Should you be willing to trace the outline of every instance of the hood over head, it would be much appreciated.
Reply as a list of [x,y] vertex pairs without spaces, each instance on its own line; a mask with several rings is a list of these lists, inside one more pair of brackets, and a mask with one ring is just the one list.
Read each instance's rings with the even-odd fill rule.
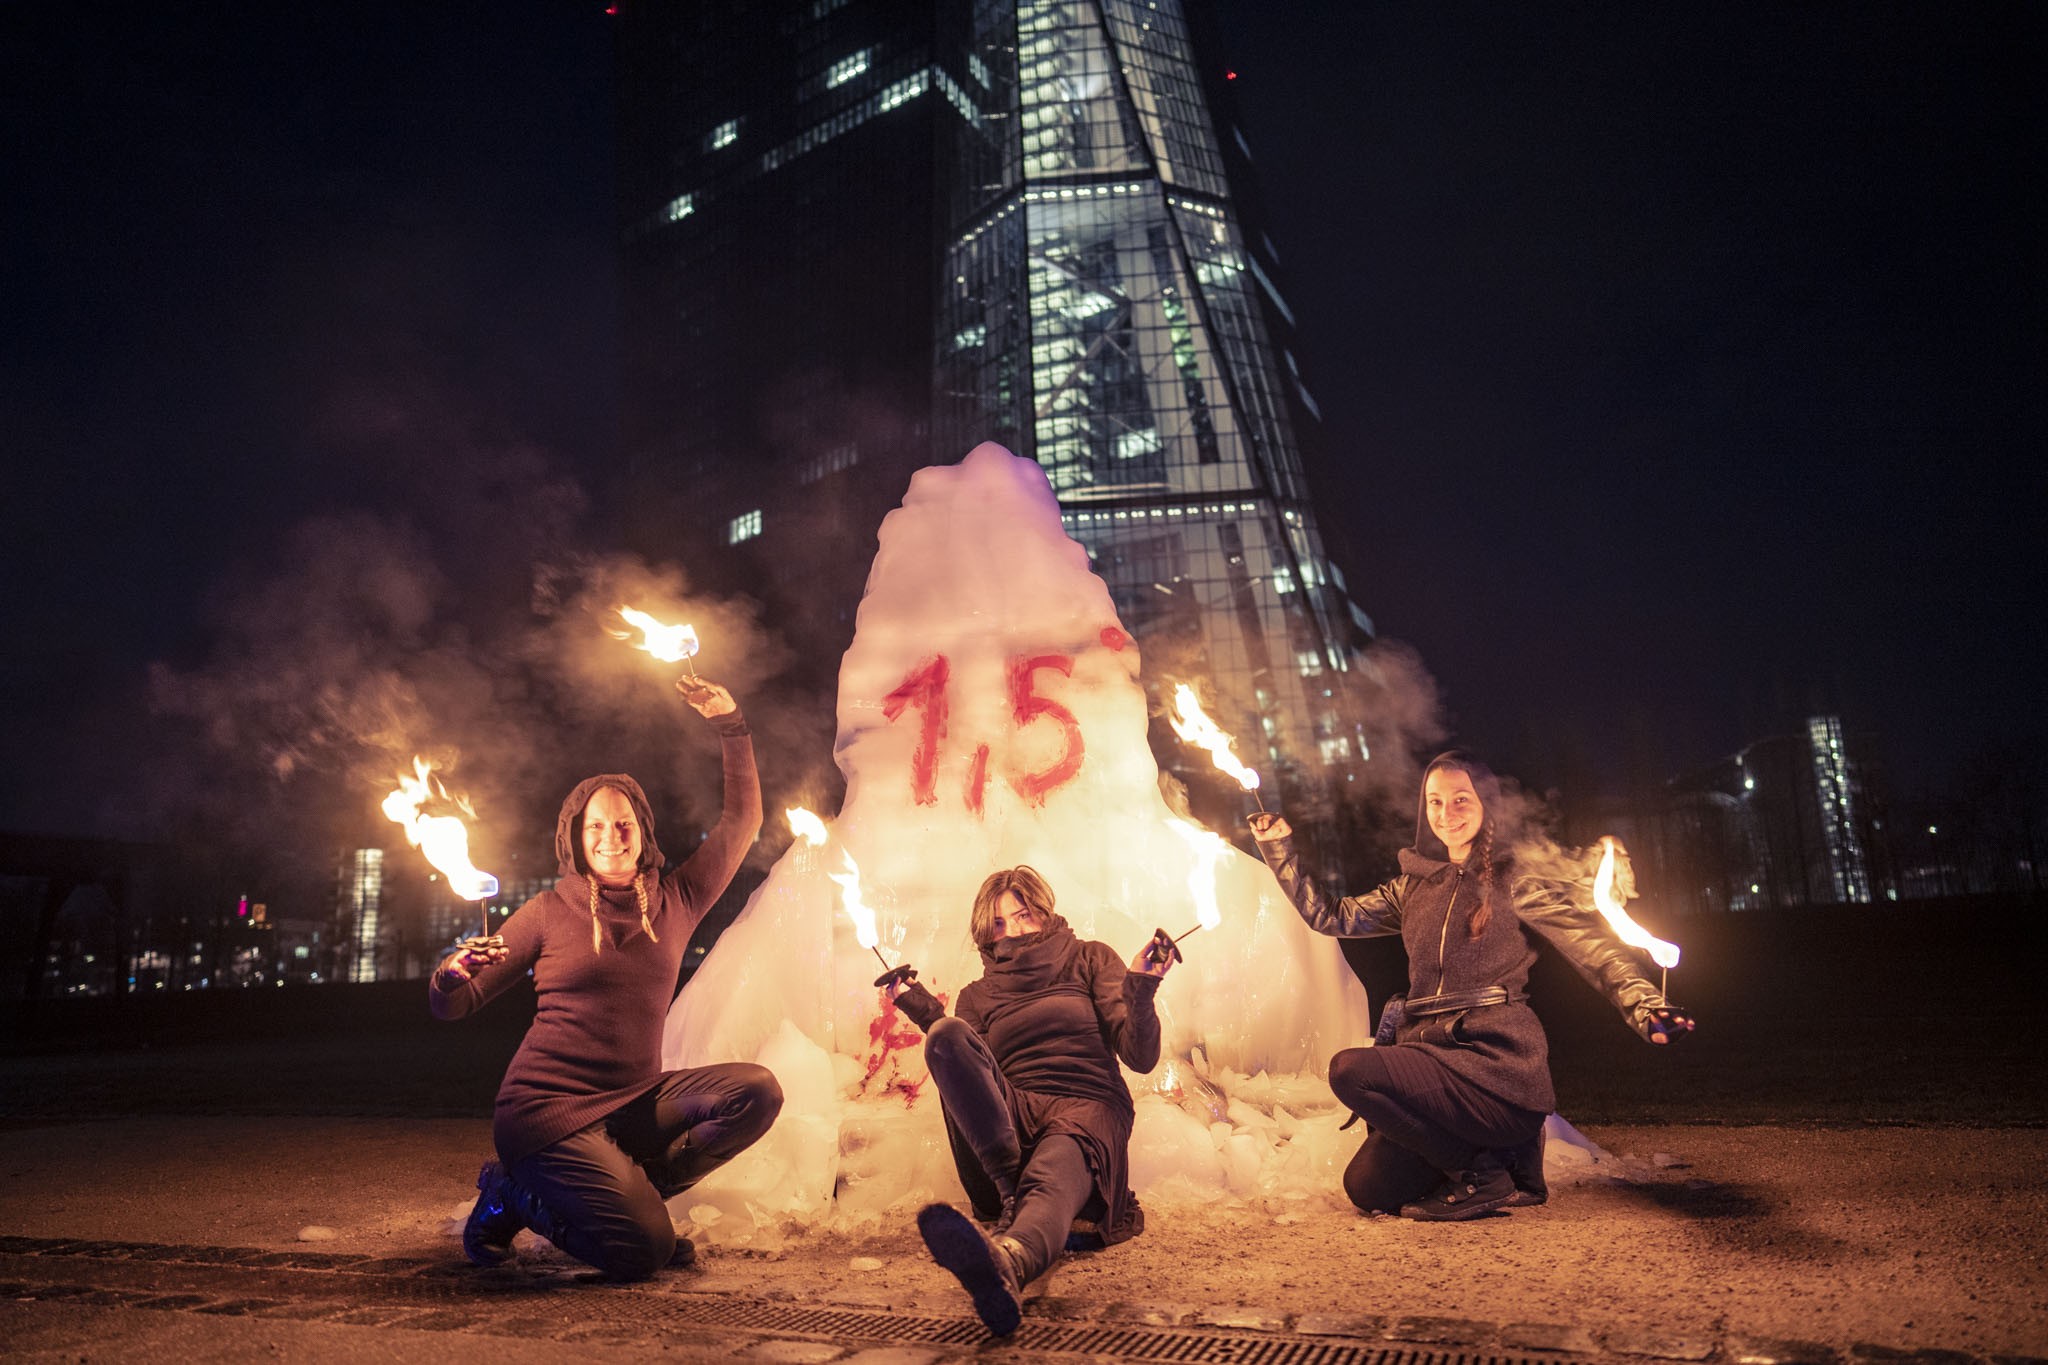
[[1414,851],[1420,855],[1441,862],[1449,861],[1449,850],[1429,825],[1427,813],[1427,782],[1431,773],[1444,768],[1460,770],[1469,776],[1482,807],[1482,831],[1493,830],[1498,848],[1502,837],[1502,820],[1506,813],[1500,781],[1491,768],[1467,750],[1451,749],[1438,755],[1425,767],[1419,792]]
[[603,774],[584,779],[565,797],[558,819],[555,843],[559,876],[589,876],[589,870],[581,848],[580,828],[583,811],[598,790],[608,787],[619,790],[626,796],[639,823],[642,846],[637,866],[640,871],[656,871],[665,865],[666,860],[656,841],[651,809],[643,789],[635,779],[625,774]]

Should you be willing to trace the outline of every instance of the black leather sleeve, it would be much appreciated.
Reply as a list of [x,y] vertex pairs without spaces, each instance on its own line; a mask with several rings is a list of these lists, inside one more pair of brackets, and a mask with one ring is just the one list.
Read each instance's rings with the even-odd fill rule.
[[1637,951],[1621,941],[1579,887],[1545,878],[1523,876],[1514,880],[1513,902],[1520,920],[1548,940],[1587,982],[1609,999],[1639,1036],[1649,1039],[1655,1010],[1669,1007],[1663,995],[1640,971]]
[[1303,920],[1317,932],[1337,937],[1358,938],[1394,935],[1401,933],[1403,900],[1408,885],[1405,874],[1363,895],[1342,897],[1333,907],[1315,879],[1304,874],[1292,837],[1257,844],[1282,890]]

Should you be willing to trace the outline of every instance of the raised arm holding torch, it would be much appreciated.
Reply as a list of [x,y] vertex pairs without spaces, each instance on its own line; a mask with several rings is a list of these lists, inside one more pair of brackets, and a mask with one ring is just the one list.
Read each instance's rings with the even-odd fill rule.
[[[670,625],[634,608],[622,605],[614,609],[630,626],[640,629],[643,638],[633,646],[664,662],[684,662],[689,682],[695,684],[699,681],[695,673],[693,660],[700,647],[693,625],[686,623]],[[620,640],[631,640],[632,631],[607,628],[608,632]]]
[[1208,752],[1217,768],[1233,778],[1243,790],[1252,794],[1261,812],[1265,809],[1259,794],[1260,778],[1256,771],[1241,763],[1232,752],[1233,739],[1208,717],[1199,702],[1192,686],[1182,683],[1175,686],[1173,708],[1167,719],[1179,738]]

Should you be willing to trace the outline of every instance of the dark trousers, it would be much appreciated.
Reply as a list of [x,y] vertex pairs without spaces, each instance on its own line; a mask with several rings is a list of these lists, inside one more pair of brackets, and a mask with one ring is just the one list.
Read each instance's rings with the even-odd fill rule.
[[507,1171],[513,1182],[536,1198],[548,1217],[534,1226],[564,1251],[621,1281],[644,1278],[667,1264],[675,1248],[675,1232],[664,1203],[766,1134],[782,1106],[782,1092],[772,1073],[757,1065],[734,1063],[668,1072],[655,1087],[601,1120],[513,1164]]
[[1024,1248],[1029,1259],[1021,1278],[1027,1282],[1048,1268],[1064,1249],[1071,1224],[1094,1193],[1094,1180],[1080,1145],[1071,1137],[1053,1133],[1024,1152],[1013,1113],[1009,1087],[984,1039],[968,1024],[948,1016],[936,1022],[926,1036],[925,1058],[940,1096],[962,1182],[977,1213],[988,1219],[998,1215],[1005,1199],[1014,1196],[1014,1209],[1007,1233]]
[[1428,1196],[1450,1174],[1498,1163],[1493,1151],[1527,1142],[1541,1128],[1546,1115],[1508,1103],[1455,1074],[1423,1046],[1400,1045],[1342,1050],[1331,1059],[1329,1081],[1337,1099],[1366,1121],[1370,1135],[1344,1172],[1345,1193],[1361,1210],[1389,1212]]

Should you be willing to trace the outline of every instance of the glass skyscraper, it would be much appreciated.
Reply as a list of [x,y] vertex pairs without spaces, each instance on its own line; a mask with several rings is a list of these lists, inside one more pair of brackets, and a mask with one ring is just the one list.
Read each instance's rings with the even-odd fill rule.
[[843,646],[877,525],[916,469],[993,439],[1040,463],[1144,653],[1147,685],[1196,679],[1248,761],[1304,791],[1367,759],[1352,675],[1371,630],[1324,551],[1304,477],[1300,436],[1319,420],[1286,344],[1293,320],[1273,277],[1277,258],[1249,197],[1249,162],[1207,12],[1178,0],[786,0],[782,3],[622,4],[619,38],[626,320],[626,445],[636,487],[673,486],[673,501],[636,501],[641,540],[672,536],[684,557],[722,587],[776,586],[778,615]]

